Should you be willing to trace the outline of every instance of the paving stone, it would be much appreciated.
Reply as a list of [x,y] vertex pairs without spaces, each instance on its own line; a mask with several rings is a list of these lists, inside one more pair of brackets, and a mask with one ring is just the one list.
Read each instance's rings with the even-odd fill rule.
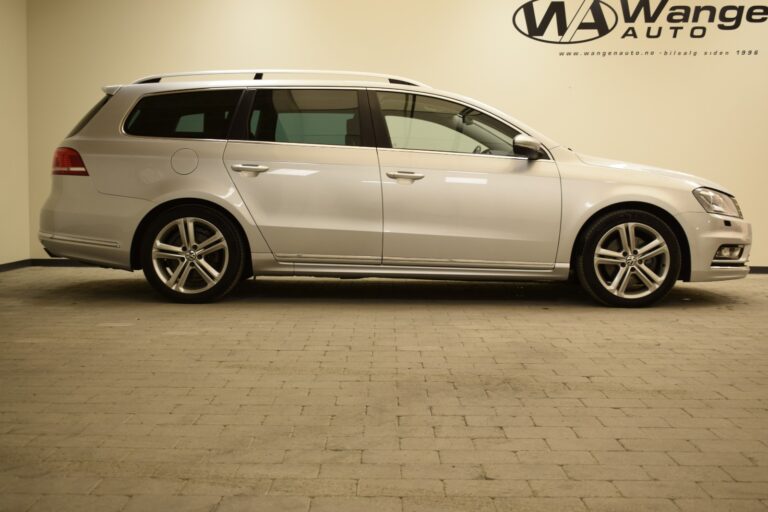
[[136,496],[132,497],[126,506],[120,512],[145,512],[151,510],[172,510],[175,512],[213,512],[221,500],[221,496],[181,496],[164,495],[160,496]]
[[185,481],[183,488],[178,493],[182,495],[198,496],[210,496],[217,495],[224,496],[247,495],[266,495],[272,484],[272,480],[267,480],[230,478],[193,479]]
[[402,479],[415,478],[438,479],[445,480],[449,479],[458,480],[464,480],[479,479],[483,477],[483,469],[480,465],[472,464],[405,464],[401,466]]
[[618,480],[647,480],[652,479],[648,472],[641,466],[622,465],[607,465],[590,464],[586,465],[567,465],[562,468],[570,478],[576,480],[603,480],[607,481]]
[[655,480],[668,481],[710,482],[721,481],[728,481],[733,480],[731,476],[721,468],[713,466],[643,466],[643,470]]
[[368,463],[364,464],[322,464],[320,470],[320,478],[331,478],[344,479],[349,478],[353,479],[368,478],[380,478],[393,479],[400,478],[401,474],[401,466],[398,464],[372,464]]
[[620,496],[616,488],[611,482],[599,481],[548,480],[531,480],[529,483],[535,495],[545,497],[589,497]]
[[371,512],[401,512],[403,507],[402,503],[400,498],[378,497],[351,497],[333,498],[320,497],[312,499],[310,512],[358,512],[362,511]]
[[[727,472],[735,481],[752,482],[768,482],[768,468],[763,466],[726,466],[721,469]],[[716,479],[707,479],[711,481]]]
[[272,512],[276,511],[285,512],[308,512],[310,504],[310,499],[303,497],[275,497],[269,496],[263,497],[241,496],[223,497],[215,512]]
[[519,480],[444,480],[446,496],[486,496],[490,497],[513,496],[529,496],[532,494],[531,489],[525,481]]
[[498,512],[550,512],[554,511],[561,512],[585,512],[587,509],[581,500],[577,498],[563,498],[538,497],[534,498],[495,498],[494,503]]
[[587,498],[583,500],[591,512],[678,512],[678,509],[673,501],[668,499],[650,498]]
[[359,479],[357,493],[361,496],[443,496],[444,492],[443,481],[432,479]]
[[14,483],[6,487],[3,492],[7,491],[17,494],[67,494],[82,495],[87,494],[97,486],[101,482],[101,478],[95,478],[87,476],[38,476],[33,477],[16,479]]
[[559,480],[568,478],[559,465],[552,464],[487,464],[483,466],[485,477],[494,480],[504,480],[508,479],[517,480],[528,480],[533,479],[537,480],[552,479]]
[[147,478],[104,478],[91,493],[98,495],[170,495],[177,494],[185,484],[185,480],[175,479]]
[[[28,512],[118,512],[124,509],[130,498],[126,496],[106,496],[70,495],[44,495],[32,505]],[[0,506],[0,510],[6,510],[6,509]]]
[[487,497],[446,497],[442,498],[424,497],[402,497],[403,508],[403,512],[496,512],[497,510],[492,499]]
[[649,482],[631,481],[615,481],[614,484],[621,492],[621,494],[627,497],[652,497],[675,498],[704,497],[707,496],[695,482],[676,481],[653,481]]
[[349,479],[337,479],[315,478],[313,479],[278,479],[274,480],[269,490],[269,494],[274,495],[307,496],[347,496],[355,494],[356,484],[355,480]]
[[741,499],[753,499],[768,500],[768,486],[763,482],[703,482],[699,484],[712,498]]
[[680,499],[674,501],[681,512],[765,512],[767,507],[765,503],[758,500],[738,499],[720,499],[716,500],[710,499]]
[[0,494],[0,509],[4,512],[27,512],[40,497],[39,495],[3,493],[4,494]]

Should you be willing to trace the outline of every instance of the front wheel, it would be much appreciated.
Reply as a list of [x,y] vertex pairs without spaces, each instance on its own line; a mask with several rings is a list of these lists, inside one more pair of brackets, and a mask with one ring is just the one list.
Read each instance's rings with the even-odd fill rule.
[[244,265],[244,254],[243,243],[237,229],[227,217],[216,210],[203,206],[190,206],[175,207],[158,215],[150,224],[144,235],[141,247],[141,260],[144,274],[150,284],[165,297],[178,302],[196,303],[217,300],[232,290],[241,279]]
[[584,289],[598,301],[606,305],[622,307],[639,307],[651,305],[667,295],[679,277],[681,265],[681,250],[676,235],[666,222],[655,215],[641,210],[625,210],[607,214],[589,227],[585,235],[583,250],[576,262],[578,278]]

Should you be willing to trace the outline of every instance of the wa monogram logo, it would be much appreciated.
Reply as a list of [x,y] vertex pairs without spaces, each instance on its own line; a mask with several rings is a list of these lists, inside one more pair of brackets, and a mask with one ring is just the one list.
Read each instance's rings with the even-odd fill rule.
[[[517,9],[513,16],[514,27],[523,35],[534,40],[554,44],[572,44],[593,41],[609,34],[621,23],[620,39],[659,39],[663,37],[674,39],[703,39],[712,31],[734,31],[746,25],[764,24],[768,19],[768,4],[749,5],[729,4],[722,0],[715,5],[698,2],[675,4],[667,0],[528,0]],[[620,13],[608,3],[619,5]]]
[[615,10],[605,2],[600,0],[584,0],[577,9],[566,7],[566,2],[561,0],[553,1],[530,0],[517,9],[514,15],[513,20],[516,29],[527,37],[543,42],[557,44],[570,44],[588,42],[605,36],[615,28],[618,22],[618,16]]

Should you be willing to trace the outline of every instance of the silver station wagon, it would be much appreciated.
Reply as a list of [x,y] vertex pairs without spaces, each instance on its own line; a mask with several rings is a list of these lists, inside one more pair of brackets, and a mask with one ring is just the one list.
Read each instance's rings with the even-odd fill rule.
[[353,72],[292,70],[240,70],[168,74],[143,78],[131,84],[105,87],[105,96],[68,135],[54,154],[52,191],[42,211],[39,239],[49,254],[125,270],[142,269],[149,283],[165,297],[185,303],[220,299],[244,279],[254,276],[384,277],[489,280],[578,280],[595,300],[611,306],[646,306],[664,297],[677,281],[711,281],[746,277],[752,232],[732,194],[724,187],[693,175],[587,156],[564,147],[500,111],[469,98],[437,90],[408,78]]

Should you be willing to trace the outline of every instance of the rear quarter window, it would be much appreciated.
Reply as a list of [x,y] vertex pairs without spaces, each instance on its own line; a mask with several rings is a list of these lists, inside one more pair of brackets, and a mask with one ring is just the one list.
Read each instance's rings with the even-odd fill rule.
[[82,130],[95,116],[106,104],[112,96],[110,95],[105,95],[101,100],[88,111],[85,115],[68,134],[67,138],[74,136]]
[[242,90],[226,89],[228,90],[212,90],[151,95],[141,99],[127,118],[124,125],[125,133],[138,136],[180,138],[226,139],[227,135],[238,101],[242,94]]

